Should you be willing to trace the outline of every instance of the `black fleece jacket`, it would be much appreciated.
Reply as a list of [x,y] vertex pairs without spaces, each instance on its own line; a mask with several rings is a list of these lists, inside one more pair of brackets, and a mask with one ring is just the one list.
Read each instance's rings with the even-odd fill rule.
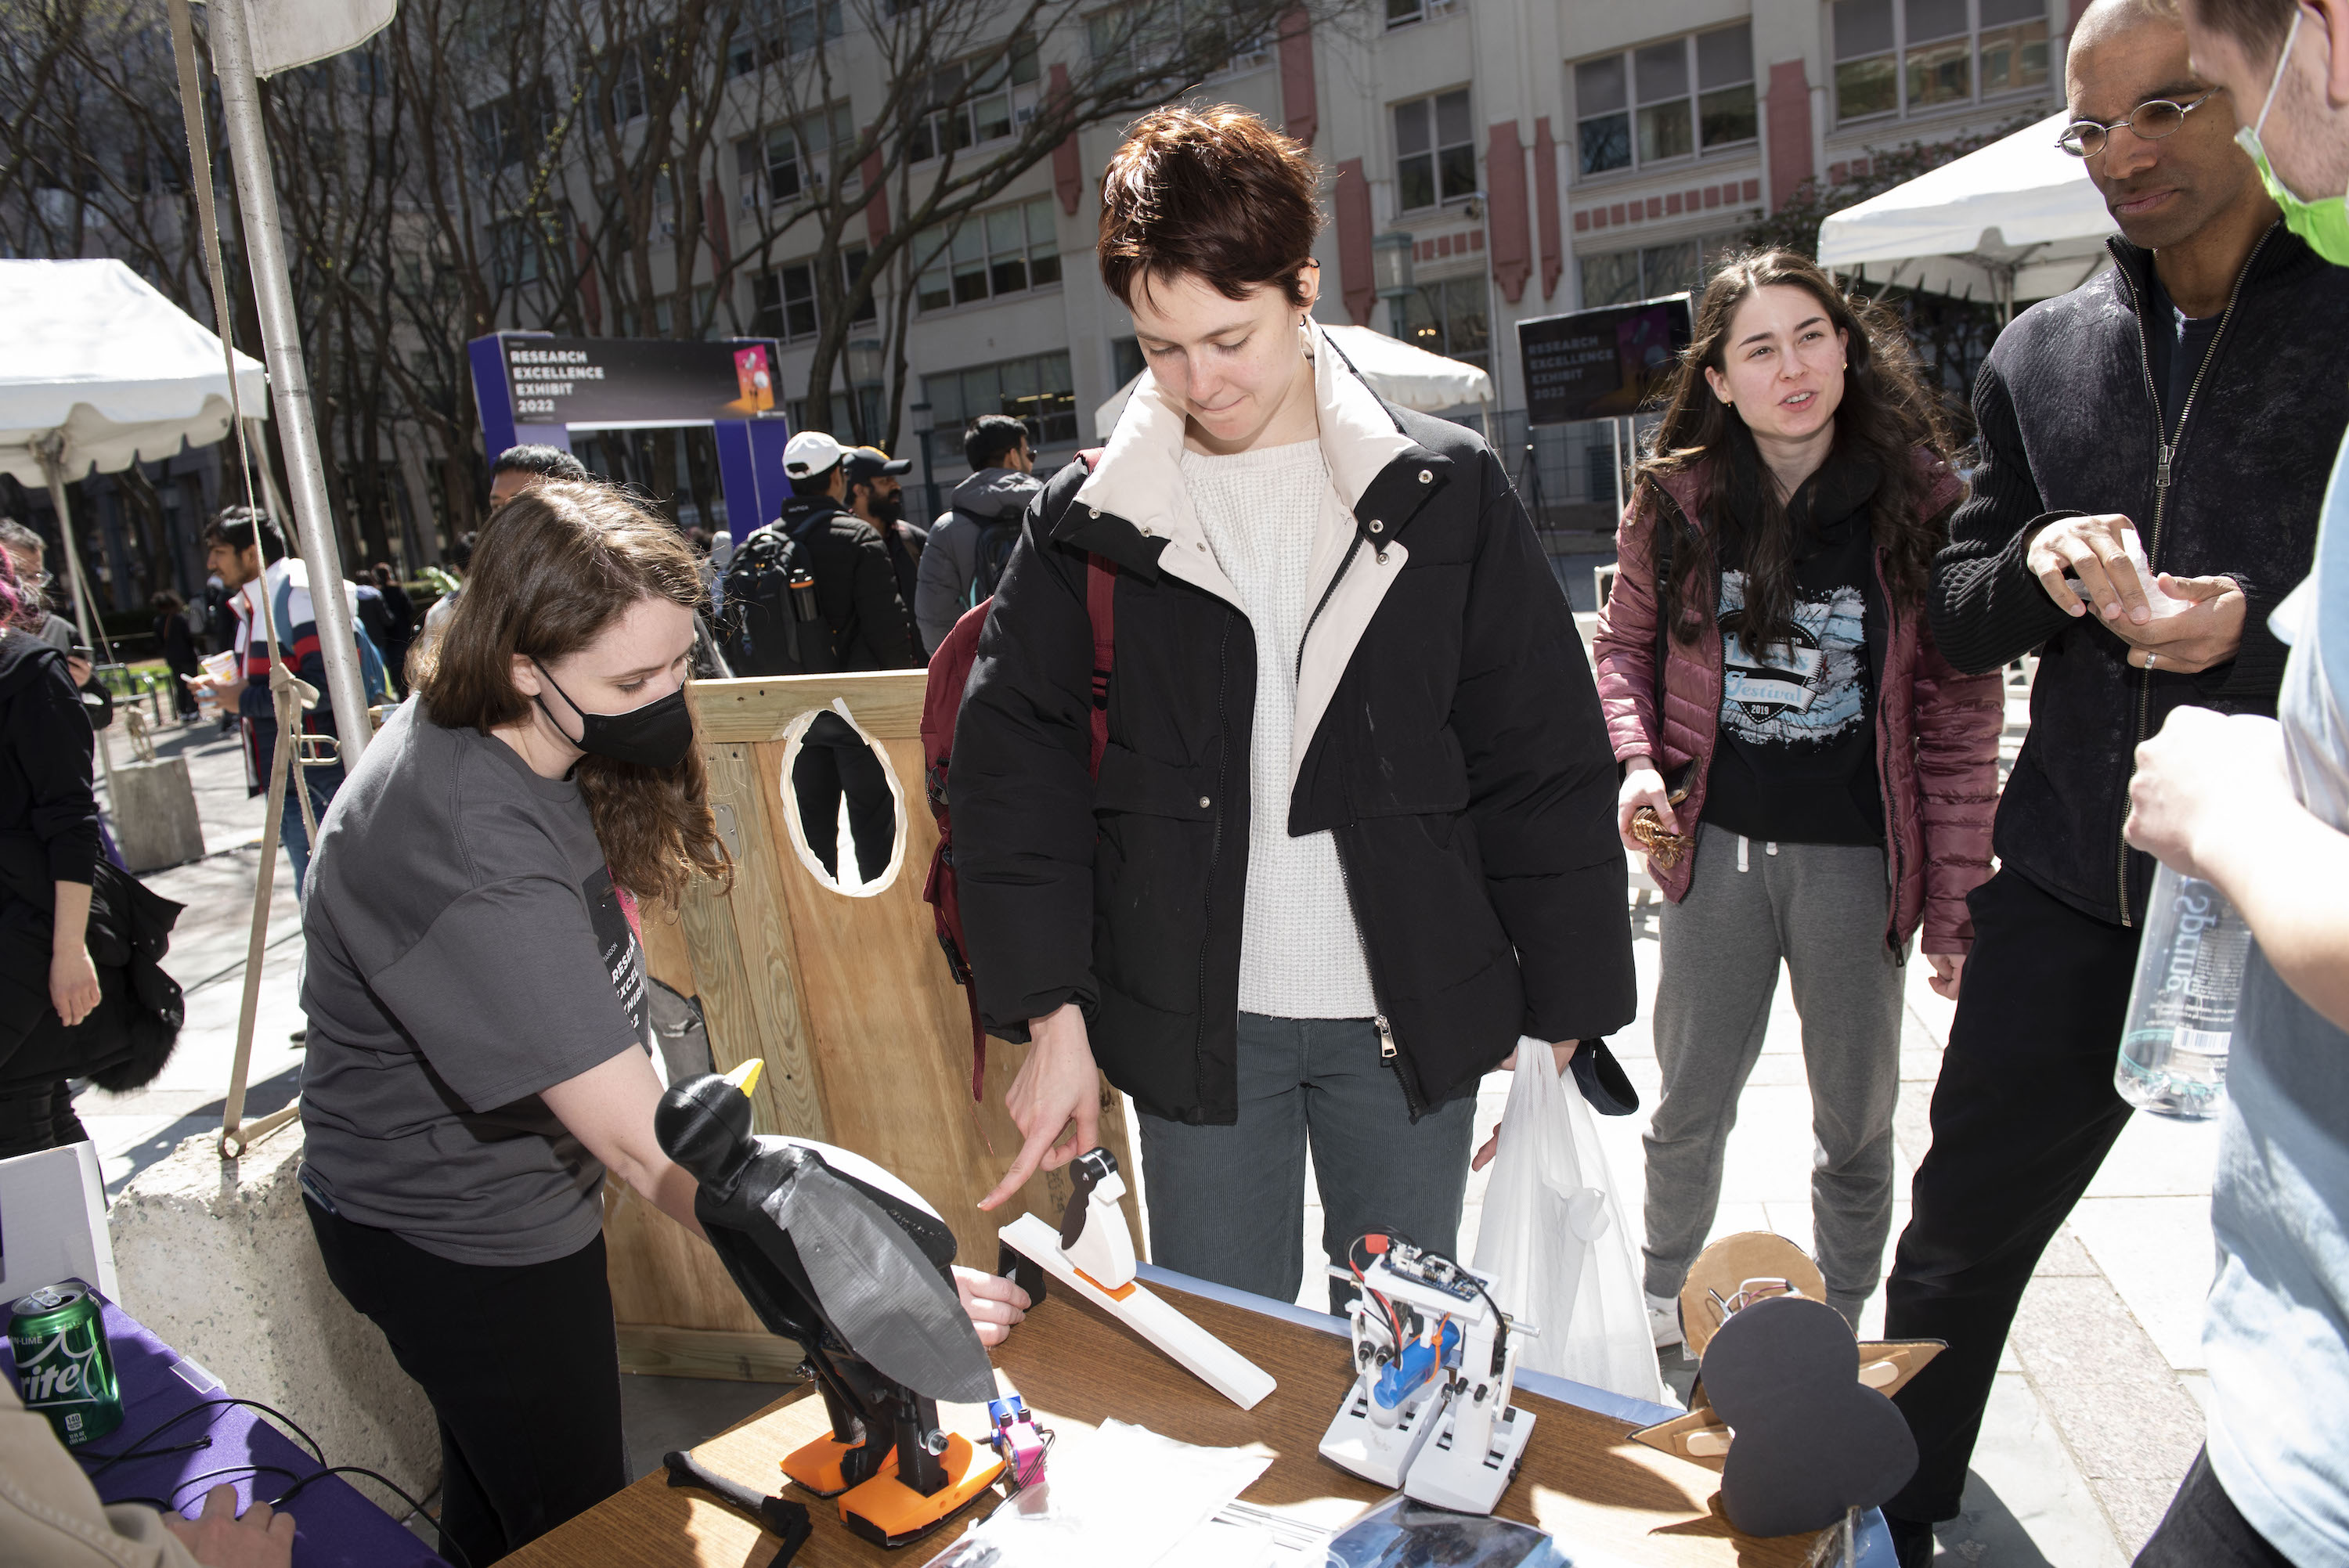
[[[2278,222],[2246,261],[2169,454],[2167,487],[2147,331],[2152,253],[2116,238],[2109,242],[2117,265],[2072,293],[2032,306],[2000,335],[1973,397],[1983,461],[1934,570],[1930,620],[1940,649],[1961,671],[1987,672],[2037,648],[2030,734],[2002,796],[1993,843],[2002,863],[2089,916],[2129,926],[2140,921],[2154,862],[2122,841],[2135,748],[2182,705],[2272,715],[2287,652],[2267,628],[2268,614],[2309,571],[2328,473],[2349,415],[2349,272],[2327,265]],[[2249,602],[2237,658],[2194,676],[2129,666],[2127,645],[2093,619],[2066,616],[2027,567],[2027,549],[2042,526],[2058,518],[2120,512],[2134,520],[2158,572],[2232,577]]]
[[[1306,749],[1289,800],[1288,832],[1332,831],[1381,1011],[1377,1020],[1411,1114],[1471,1092],[1523,1036],[1593,1042],[1576,1064],[1606,1078],[1599,1041],[1634,1016],[1635,991],[1613,809],[1618,777],[1589,668],[1567,604],[1502,465],[1472,431],[1390,405],[1386,414],[1410,441],[1357,501],[1351,570],[1392,542],[1409,556],[1364,632]],[[1099,1066],[1148,1113],[1194,1125],[1236,1120],[1237,997],[1251,807],[1248,780],[1257,645],[1238,608],[1159,567],[1169,542],[1112,513],[1073,505],[1086,469],[1071,462],[1036,498],[991,605],[956,728],[950,780],[959,891],[982,1016],[992,1033],[1025,1039],[1028,1022],[1073,999],[1087,1014]],[[1094,645],[1087,597],[1089,552],[1114,565],[1115,652],[1105,698],[1108,736],[1097,781],[1087,777]]]

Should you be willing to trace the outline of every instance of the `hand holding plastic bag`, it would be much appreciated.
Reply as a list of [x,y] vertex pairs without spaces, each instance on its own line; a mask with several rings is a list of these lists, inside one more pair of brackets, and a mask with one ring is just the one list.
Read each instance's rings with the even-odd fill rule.
[[1558,1068],[1551,1048],[1530,1039],[1521,1041],[1484,1209],[1474,1266],[1495,1275],[1495,1294],[1505,1311],[1531,1324],[1537,1333],[1522,1351],[1519,1366],[1631,1397],[1663,1403],[1664,1394],[1641,1294],[1632,1236],[1622,1219],[1590,1110]]

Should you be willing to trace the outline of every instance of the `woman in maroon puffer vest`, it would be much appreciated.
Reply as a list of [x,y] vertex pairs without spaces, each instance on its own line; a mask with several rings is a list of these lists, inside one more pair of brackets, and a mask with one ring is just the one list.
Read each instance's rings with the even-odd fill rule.
[[1654,443],[1619,532],[1619,573],[1597,634],[1598,679],[1616,754],[1625,769],[1618,818],[1628,846],[1643,807],[1682,841],[1650,860],[1665,899],[1654,1031],[1664,1090],[1647,1135],[1646,1287],[1659,1346],[1681,1339],[1675,1299],[1716,1215],[1724,1148],[1744,1085],[1759,1055],[1782,959],[1800,1013],[1816,1143],[1812,1182],[1816,1252],[1831,1302],[1854,1321],[1878,1282],[1893,1192],[1892,1136],[1905,956],[1920,923],[1936,991],[1954,997],[1972,934],[1965,895],[1987,877],[2003,697],[1998,676],[1962,676],[1934,648],[1923,605],[1930,568],[1963,487],[1947,463],[1947,436],[1898,322],[1849,300],[1806,258],[1770,252],[1734,261],[1704,290]]

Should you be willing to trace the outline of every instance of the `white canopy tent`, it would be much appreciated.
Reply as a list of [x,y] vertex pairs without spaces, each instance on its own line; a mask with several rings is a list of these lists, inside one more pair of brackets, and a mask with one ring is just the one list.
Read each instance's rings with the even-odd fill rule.
[[[184,444],[204,446],[229,435],[233,419],[227,366],[220,341],[119,260],[0,261],[0,469],[26,485],[47,485],[64,532],[77,620],[86,643],[92,633],[64,488],[69,480],[174,456]],[[236,354],[237,393],[247,418],[267,417],[267,377],[260,361]]]
[[2063,111],[1826,219],[1819,229],[1818,259],[1823,267],[1866,282],[1993,301],[2005,307],[2068,292],[2095,274],[2108,258],[2104,241],[2117,229],[2081,161],[2055,144],[2070,115]]
[[[1322,330],[1361,373],[1372,389],[1392,403],[1429,413],[1473,403],[1489,403],[1493,382],[1485,370],[1425,351],[1366,327],[1322,323]],[[1131,396],[1149,371],[1145,369],[1123,387],[1096,410],[1096,439],[1106,440]]]

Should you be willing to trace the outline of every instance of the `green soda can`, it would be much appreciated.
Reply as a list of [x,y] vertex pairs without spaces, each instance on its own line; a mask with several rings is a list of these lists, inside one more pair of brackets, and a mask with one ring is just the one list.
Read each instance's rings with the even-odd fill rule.
[[84,1444],[113,1432],[124,1420],[120,1391],[102,1320],[102,1308],[85,1284],[71,1280],[39,1289],[12,1304],[9,1336],[25,1408],[45,1416],[68,1448]]

